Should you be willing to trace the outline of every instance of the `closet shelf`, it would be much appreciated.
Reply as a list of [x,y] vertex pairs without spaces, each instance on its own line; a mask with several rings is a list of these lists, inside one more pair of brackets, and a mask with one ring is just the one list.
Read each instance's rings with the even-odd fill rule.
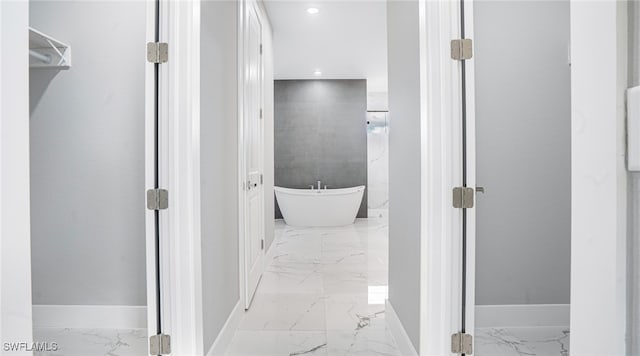
[[71,47],[35,29],[30,27],[29,30],[29,64],[30,68],[70,69],[71,65]]

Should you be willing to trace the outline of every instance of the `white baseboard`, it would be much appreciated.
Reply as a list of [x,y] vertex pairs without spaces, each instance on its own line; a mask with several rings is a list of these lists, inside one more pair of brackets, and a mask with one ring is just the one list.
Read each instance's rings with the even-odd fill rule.
[[142,329],[147,328],[147,306],[91,305],[33,305],[32,309],[33,313],[33,327],[39,327],[62,328],[102,328],[125,329]]
[[209,350],[206,356],[213,356],[224,355],[226,350],[232,339],[237,328],[244,313],[244,309],[241,305],[241,301],[238,301],[222,328],[213,344]]
[[488,327],[531,327],[552,326],[569,327],[570,304],[533,304],[531,305],[480,305],[475,307],[476,312],[475,317],[475,325],[477,328]]
[[418,355],[400,320],[391,304],[389,300],[386,300],[385,319],[394,338],[399,349],[399,353],[404,356],[416,356]]

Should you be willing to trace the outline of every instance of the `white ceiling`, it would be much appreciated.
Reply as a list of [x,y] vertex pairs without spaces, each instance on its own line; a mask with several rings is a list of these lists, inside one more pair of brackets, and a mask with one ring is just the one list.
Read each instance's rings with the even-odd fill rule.
[[[264,0],[274,34],[275,79],[368,79],[368,92],[387,92],[386,1],[347,1],[325,0],[316,1],[298,0]],[[319,14],[311,15],[305,10],[311,6],[320,9]],[[317,69],[323,72],[321,76],[316,76],[312,73]]]

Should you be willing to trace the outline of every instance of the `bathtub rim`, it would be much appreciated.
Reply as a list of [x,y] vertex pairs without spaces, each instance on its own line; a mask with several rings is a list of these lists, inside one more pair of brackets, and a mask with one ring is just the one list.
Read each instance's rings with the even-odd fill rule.
[[367,188],[364,184],[359,186],[343,188],[329,189],[322,189],[318,190],[317,188],[311,189],[305,189],[289,188],[274,186],[274,191],[277,193],[282,193],[291,195],[306,196],[324,196],[345,195],[357,193],[362,192]]

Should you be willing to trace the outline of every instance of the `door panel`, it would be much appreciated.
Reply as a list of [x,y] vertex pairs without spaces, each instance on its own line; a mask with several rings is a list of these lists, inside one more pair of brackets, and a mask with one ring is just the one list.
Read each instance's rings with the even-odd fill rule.
[[264,248],[263,241],[264,237],[263,210],[264,193],[261,176],[263,170],[262,153],[263,128],[261,115],[262,99],[262,79],[261,38],[262,29],[257,13],[250,4],[247,9],[247,33],[245,51],[246,55],[245,70],[245,110],[243,130],[244,135],[245,169],[245,191],[244,214],[246,283],[246,304],[244,308],[248,308],[255,293],[264,268]]

